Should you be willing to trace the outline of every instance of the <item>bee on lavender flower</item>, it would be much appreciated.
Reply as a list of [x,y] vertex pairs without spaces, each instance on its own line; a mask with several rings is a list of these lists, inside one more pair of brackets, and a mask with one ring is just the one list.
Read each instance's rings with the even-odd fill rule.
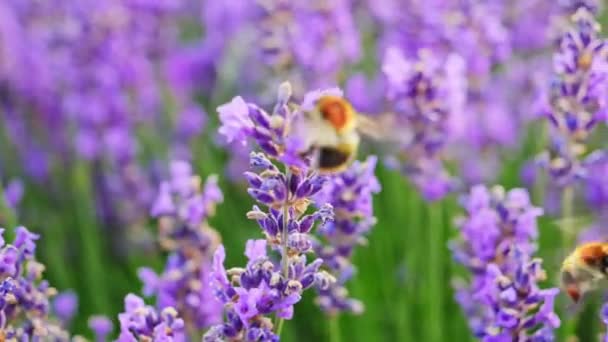
[[382,139],[383,124],[382,118],[375,120],[367,116],[357,113],[349,101],[340,96],[330,95],[323,95],[315,102],[315,106],[310,110],[302,110],[303,114],[295,126],[295,133],[303,139],[303,155],[312,156],[312,166],[321,173],[335,173],[343,171],[355,160],[361,141],[361,135],[376,139]]
[[608,279],[608,242],[589,242],[579,246],[564,260],[561,270],[561,278],[562,286],[574,302],[578,302],[584,293],[596,289],[600,284]]

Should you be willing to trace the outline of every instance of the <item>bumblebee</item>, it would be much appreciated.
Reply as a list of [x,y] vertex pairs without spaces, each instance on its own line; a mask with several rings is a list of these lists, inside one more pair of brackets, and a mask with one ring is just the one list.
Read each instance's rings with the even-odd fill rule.
[[563,262],[561,270],[561,280],[562,286],[567,293],[574,302],[578,302],[583,295],[588,291],[596,289],[600,284],[608,279],[608,243],[602,242],[590,242],[577,247]]
[[334,173],[344,171],[356,157],[361,139],[361,133],[373,137],[378,136],[379,130],[375,122],[356,112],[351,104],[345,99],[339,96],[325,95],[318,99],[313,110],[304,112],[304,126],[303,133],[305,150],[304,154],[311,155],[313,167],[322,173]]

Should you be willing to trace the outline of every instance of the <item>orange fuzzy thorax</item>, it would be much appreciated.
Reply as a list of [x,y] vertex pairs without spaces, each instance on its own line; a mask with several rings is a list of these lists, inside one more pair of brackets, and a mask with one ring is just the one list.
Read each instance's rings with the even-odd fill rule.
[[599,242],[591,242],[579,247],[577,252],[579,256],[587,265],[592,266],[597,265],[608,253],[608,244],[603,243]]
[[321,97],[318,101],[318,107],[323,119],[329,122],[339,133],[353,129],[355,124],[355,115],[354,110],[350,104],[343,98],[336,96],[328,96],[330,95]]

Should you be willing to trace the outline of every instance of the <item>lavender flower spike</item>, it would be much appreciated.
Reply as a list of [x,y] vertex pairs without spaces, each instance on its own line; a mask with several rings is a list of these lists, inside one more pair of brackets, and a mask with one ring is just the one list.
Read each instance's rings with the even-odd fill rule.
[[220,242],[219,234],[208,224],[207,219],[214,215],[216,205],[223,201],[223,195],[217,184],[217,178],[211,175],[203,185],[200,177],[193,175],[190,163],[182,161],[175,161],[170,164],[170,180],[161,183],[158,196],[152,209],[152,216],[159,219],[159,243],[169,254],[164,271],[160,275],[148,268],[139,269],[139,276],[144,284],[144,296],[157,295],[157,306],[161,309],[172,307],[177,310],[189,329],[202,329],[221,321],[222,304],[213,297],[209,282],[212,255]]
[[608,42],[600,36],[600,26],[590,11],[584,7],[580,7],[571,19],[571,25],[559,41],[559,49],[554,56],[554,79],[552,83],[548,106],[546,115],[555,131],[553,141],[552,150],[542,155],[540,159],[541,165],[548,169],[550,173],[560,186],[566,185],[573,181],[575,177],[584,174],[584,169],[581,164],[581,159],[586,153],[586,142],[593,129],[600,123],[606,120],[608,112]]
[[35,260],[36,241],[40,237],[30,232],[24,227],[18,227],[15,231],[15,238],[12,244],[6,244],[2,236],[4,229],[0,228],[0,318],[0,339],[9,341],[14,340],[36,340],[69,341],[70,335],[49,317],[51,307],[50,298],[56,294],[56,290],[42,277],[44,266]]
[[[250,170],[244,174],[249,184],[248,193],[257,203],[247,214],[248,218],[256,221],[261,229],[265,240],[248,240],[245,254],[249,260],[245,268],[233,268],[226,271],[224,267],[225,251],[220,247],[215,253],[211,278],[216,298],[223,302],[226,319],[224,323],[211,328],[204,337],[205,341],[239,340],[254,341],[278,341],[280,332],[270,318],[273,313],[281,320],[293,318],[293,305],[300,301],[303,291],[314,286],[325,292],[336,280],[329,273],[320,270],[323,260],[318,258],[309,263],[307,254],[314,252],[312,234],[317,222],[324,228],[333,218],[333,207],[328,203],[317,203],[317,210],[310,210],[310,205],[323,188],[327,178],[319,175],[309,167],[309,161],[298,153],[298,135],[292,135],[294,124],[301,114],[300,109],[293,110],[290,101],[291,88],[287,82],[279,87],[277,102],[271,115],[251,102],[245,106],[231,106],[236,111],[229,115],[223,115],[224,134],[243,137],[258,146],[250,155]],[[299,107],[306,111],[327,90],[308,93]],[[268,249],[281,252],[281,262],[275,262],[268,254]],[[282,164],[283,172],[274,164]]]
[[334,279],[326,272],[319,270],[323,260],[317,259],[308,265],[306,256],[302,255],[289,258],[287,277],[282,273],[281,266],[273,262],[267,254],[267,242],[263,240],[248,240],[245,255],[249,258],[245,268],[233,268],[228,270],[224,269],[225,252],[223,245],[219,247],[214,257],[211,281],[217,298],[225,303],[226,321],[222,324],[213,327],[205,334],[203,341],[209,342],[230,340],[241,341],[279,341],[276,330],[271,318],[273,313],[284,319],[291,319],[293,315],[293,305],[300,301],[303,291],[313,286],[326,291]]
[[165,308],[159,313],[155,308],[146,305],[142,299],[133,294],[128,294],[125,298],[125,312],[119,314],[120,332],[117,342],[135,342],[145,340],[156,341],[179,342],[186,342],[183,320],[179,318],[176,310],[170,307]]
[[455,184],[442,165],[441,154],[449,137],[449,124],[452,113],[459,111],[464,95],[464,87],[449,87],[448,84],[466,84],[466,82],[456,82],[454,78],[459,79],[464,78],[464,63],[460,57],[452,54],[443,62],[426,50],[421,50],[417,60],[406,59],[397,48],[389,48],[382,68],[388,82],[389,92],[389,99],[393,102],[396,115],[396,122],[402,132],[409,132],[408,138],[401,142],[400,151],[405,160],[402,166],[403,171],[410,177],[427,200],[438,200],[454,189]]
[[380,185],[374,174],[377,161],[377,157],[370,157],[364,162],[356,161],[350,168],[343,173],[334,176],[330,179],[316,198],[319,203],[331,203],[334,208],[335,214],[334,221],[324,227],[319,233],[325,241],[316,241],[314,249],[317,255],[323,259],[325,265],[338,281],[325,290],[319,291],[316,303],[327,313],[331,315],[343,311],[357,314],[363,311],[363,304],[359,301],[349,297],[345,284],[355,274],[356,269],[351,260],[354,248],[358,245],[366,244],[365,236],[376,223],[376,219],[373,215],[372,196],[380,191]]
[[[255,104],[246,102],[240,97],[236,97],[229,103],[218,107],[221,124],[219,131],[228,142],[235,141],[243,143],[250,141],[255,142],[263,152],[271,158],[280,159],[284,161],[290,161],[296,166],[301,164],[296,152],[288,150],[288,133],[292,126],[296,112],[290,109],[288,104],[292,95],[291,83],[286,82],[279,85],[277,101],[271,113],[267,112]],[[292,155],[287,154],[292,152]]]
[[[560,326],[560,320],[553,311],[554,300],[560,290],[556,288],[540,289],[537,284],[546,277],[541,265],[541,261],[532,257],[536,249],[537,227],[536,218],[542,214],[542,210],[533,206],[526,191],[522,189],[514,189],[507,192],[500,186],[489,189],[484,186],[474,186],[462,202],[467,214],[458,224],[460,237],[450,244],[456,261],[467,269],[471,275],[468,280],[456,279],[456,298],[468,317],[470,326],[476,336],[484,341],[553,341],[553,329]],[[543,328],[535,330],[539,325]]]
[[[333,211],[330,205],[323,205],[318,211],[306,214],[311,198],[321,190],[325,179],[313,173],[309,174],[303,169],[292,168],[293,173],[281,173],[263,153],[252,153],[251,163],[260,173],[248,173],[247,177],[250,185],[249,192],[266,211],[257,206],[247,213],[247,217],[258,222],[266,240],[249,240],[245,254],[249,258],[246,268],[235,268],[225,271],[223,263],[226,255],[222,246],[215,253],[211,278],[216,298],[223,301],[227,319],[223,324],[211,328],[205,336],[204,341],[221,341],[227,339],[253,341],[278,341],[276,328],[269,317],[273,313],[283,319],[290,319],[293,315],[293,305],[300,301],[303,291],[314,286],[325,292],[335,280],[329,273],[319,270],[324,261],[318,258],[309,263],[305,254],[312,252],[313,242],[310,235],[316,222],[327,223],[333,218]],[[282,259],[280,263],[275,263],[267,254],[267,245],[273,249],[281,251]]]

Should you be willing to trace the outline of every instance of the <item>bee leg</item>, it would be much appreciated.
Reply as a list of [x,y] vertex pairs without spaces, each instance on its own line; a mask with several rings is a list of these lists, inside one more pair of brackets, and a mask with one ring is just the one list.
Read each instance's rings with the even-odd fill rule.
[[566,291],[568,295],[572,300],[574,303],[578,303],[580,299],[582,294],[579,288],[576,286],[571,285],[566,288]]

